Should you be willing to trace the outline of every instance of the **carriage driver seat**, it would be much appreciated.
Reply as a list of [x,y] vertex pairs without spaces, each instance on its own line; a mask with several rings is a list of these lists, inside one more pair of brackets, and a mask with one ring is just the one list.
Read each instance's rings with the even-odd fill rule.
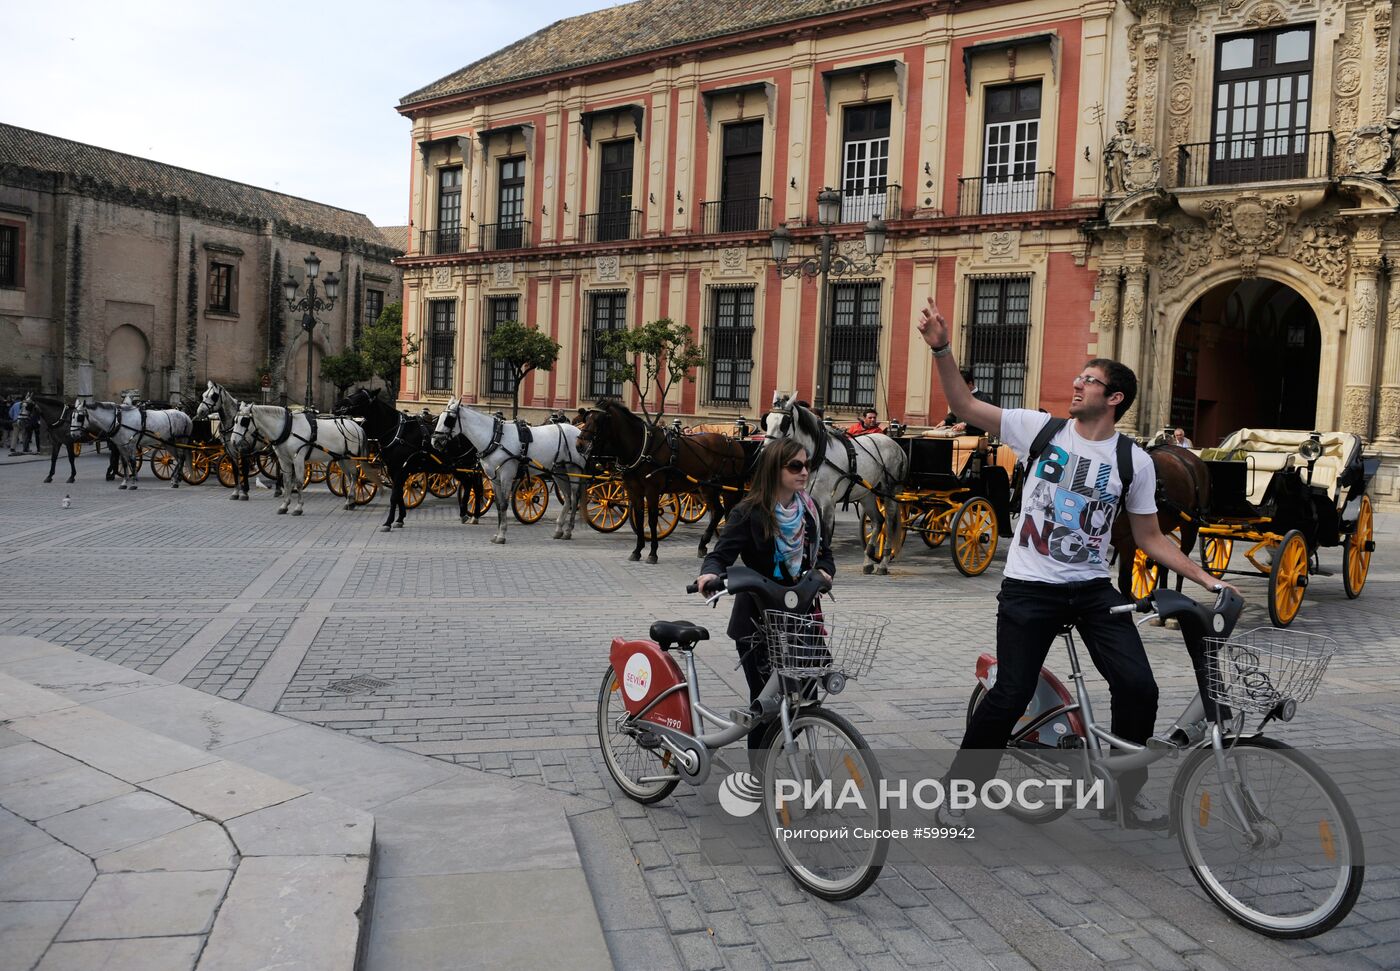
[[675,649],[692,650],[697,642],[709,639],[709,633],[706,628],[684,621],[673,622],[657,621],[652,624],[649,630],[649,636],[663,650],[669,651]]

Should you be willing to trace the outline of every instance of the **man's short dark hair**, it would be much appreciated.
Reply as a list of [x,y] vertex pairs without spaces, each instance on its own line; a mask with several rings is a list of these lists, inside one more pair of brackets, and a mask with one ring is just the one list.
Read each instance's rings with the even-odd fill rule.
[[1115,360],[1103,358],[1095,358],[1086,363],[1085,368],[1094,367],[1102,371],[1107,379],[1106,396],[1116,392],[1123,393],[1123,400],[1115,406],[1114,413],[1115,421],[1121,418],[1135,401],[1138,389],[1138,382],[1135,374],[1129,367]]
[[974,382],[974,373],[972,368],[968,367],[960,368],[960,376],[964,382],[970,384]]

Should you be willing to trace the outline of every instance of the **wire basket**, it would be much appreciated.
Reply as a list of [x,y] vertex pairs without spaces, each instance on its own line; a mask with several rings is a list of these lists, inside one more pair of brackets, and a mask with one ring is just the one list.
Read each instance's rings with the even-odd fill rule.
[[1209,639],[1206,644],[1214,650],[1208,668],[1208,693],[1216,703],[1247,711],[1266,713],[1286,699],[1302,704],[1311,698],[1337,648],[1336,641],[1324,635],[1274,628],[1257,628],[1227,640]]
[[795,614],[784,611],[766,610],[764,614],[764,628],[769,664],[774,672],[793,677],[814,677],[839,671],[849,679],[856,679],[870,670],[889,619],[876,615],[846,615],[838,618],[829,613],[814,615]]

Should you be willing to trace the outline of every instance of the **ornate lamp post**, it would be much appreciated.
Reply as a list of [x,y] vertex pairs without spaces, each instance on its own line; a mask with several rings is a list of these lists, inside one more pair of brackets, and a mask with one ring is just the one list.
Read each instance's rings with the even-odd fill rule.
[[306,295],[302,299],[297,299],[298,283],[290,273],[282,284],[289,311],[303,313],[302,324],[306,337],[307,355],[306,384],[304,406],[307,411],[313,411],[312,378],[312,334],[317,324],[315,312],[332,310],[337,299],[340,281],[333,271],[328,274],[323,283],[325,298],[318,296],[315,282],[319,272],[320,260],[313,251],[304,259],[307,283]]
[[[827,228],[819,238],[820,249],[818,254],[789,263],[793,238],[787,227],[779,226],[770,237],[773,262],[780,277],[789,278],[801,275],[820,278],[818,318],[818,354],[814,406],[823,409],[826,403],[826,373],[829,335],[828,306],[828,277],[872,273],[884,250],[887,232],[884,220],[876,214],[865,225],[864,240],[867,259],[858,261],[834,251],[835,235]],[[824,227],[832,227],[840,221],[841,201],[840,193],[830,188],[824,188],[818,194],[818,221]]]

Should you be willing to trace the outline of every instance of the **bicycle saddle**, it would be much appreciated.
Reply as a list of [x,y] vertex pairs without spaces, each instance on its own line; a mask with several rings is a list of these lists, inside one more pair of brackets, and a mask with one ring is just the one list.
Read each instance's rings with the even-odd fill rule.
[[652,624],[649,630],[649,636],[663,650],[681,649],[692,650],[696,642],[709,639],[709,633],[706,628],[684,621],[673,622],[657,621]]

